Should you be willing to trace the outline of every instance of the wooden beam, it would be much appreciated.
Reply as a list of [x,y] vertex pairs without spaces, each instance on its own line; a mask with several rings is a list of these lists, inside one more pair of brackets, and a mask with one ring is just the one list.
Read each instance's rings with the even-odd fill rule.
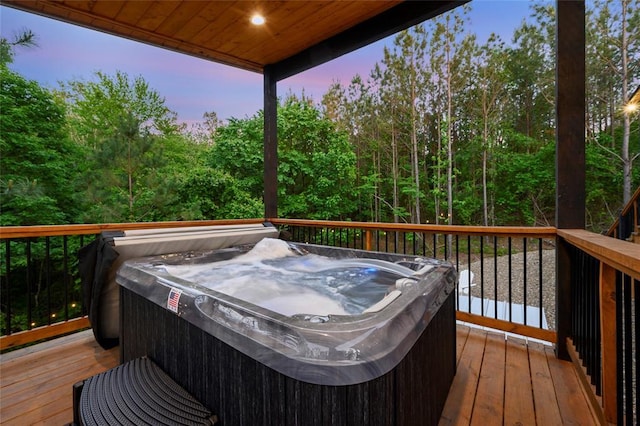
[[600,261],[637,280],[640,280],[640,245],[587,231],[582,229],[570,230],[563,230],[557,229],[558,236],[565,240],[579,249]]
[[585,2],[577,0],[557,1],[557,13],[556,28],[557,32],[556,75],[556,175],[556,228],[585,229],[585,200],[586,196],[585,181],[585,64]]
[[556,355],[559,359],[570,360],[570,356],[566,343],[568,338],[571,337],[572,315],[572,306],[571,294],[572,290],[571,281],[571,265],[570,246],[568,242],[561,238],[556,238],[556,245],[556,330],[557,334]]
[[456,311],[456,319],[465,322],[506,332],[512,333],[553,343],[556,343],[557,339],[557,334],[553,331],[507,321],[483,316],[460,311]]
[[293,56],[273,64],[274,78],[279,81],[324,63],[427,20],[448,11],[469,1],[406,1],[366,21],[348,29]]
[[[578,0],[556,0],[556,198],[556,228],[585,228],[585,202],[586,196],[585,175],[585,39],[585,2]],[[571,265],[566,246],[559,240],[556,262],[556,302],[558,343],[556,349],[556,356],[567,361],[569,357],[566,346],[566,339],[570,336],[571,316]]]
[[504,237],[543,238],[556,239],[556,229],[553,227],[534,227],[484,226],[443,225],[421,224],[369,222],[312,220],[277,218],[267,217],[266,220],[276,225],[284,225],[304,227],[312,227],[336,229],[354,229],[399,232],[418,232],[451,235],[493,236]]
[[63,225],[54,225],[14,226],[0,227],[0,240],[5,239],[30,238],[53,236],[87,235],[98,234],[104,231],[111,231],[115,230],[120,231],[163,228],[208,226],[229,225],[256,224],[264,222],[264,218],[258,218],[254,219],[234,219],[191,221],[140,222],[132,223],[79,224]]
[[5,350],[14,347],[58,336],[91,327],[87,317],[80,317],[82,318],[72,319],[67,321],[45,326],[0,337],[0,350]]
[[600,263],[600,318],[602,365],[602,394],[604,414],[607,421],[615,423],[617,419],[617,353],[616,342],[617,338],[616,331],[616,270],[612,267],[602,262]]
[[277,138],[277,81],[274,76],[273,69],[270,65],[264,68],[264,177],[264,195],[265,217],[277,218],[277,174],[278,162],[277,147],[278,143]]

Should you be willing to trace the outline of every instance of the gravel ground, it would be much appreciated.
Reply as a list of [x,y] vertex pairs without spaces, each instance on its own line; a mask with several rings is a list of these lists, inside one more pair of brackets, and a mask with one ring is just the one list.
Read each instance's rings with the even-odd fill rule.
[[[521,304],[525,303],[525,263],[526,265],[526,305],[540,307],[540,284],[542,280],[542,305],[550,329],[555,329],[555,250],[542,250],[542,274],[540,270],[540,251],[528,251],[525,262],[523,253],[517,253],[511,256],[511,267],[509,271],[509,256],[499,256],[495,262],[493,257],[471,263],[471,265],[460,265],[460,270],[469,269],[473,272],[475,286],[471,288],[471,295],[480,298],[483,292],[484,298],[509,302],[509,288],[511,288],[511,302]],[[496,296],[496,284],[497,282],[497,298]]]

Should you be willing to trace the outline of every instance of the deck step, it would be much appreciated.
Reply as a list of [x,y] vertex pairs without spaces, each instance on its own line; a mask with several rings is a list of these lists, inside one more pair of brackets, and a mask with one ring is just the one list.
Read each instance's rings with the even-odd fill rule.
[[74,385],[74,425],[200,425],[214,425],[217,421],[217,417],[176,383],[149,358],[143,357],[131,361],[94,376]]

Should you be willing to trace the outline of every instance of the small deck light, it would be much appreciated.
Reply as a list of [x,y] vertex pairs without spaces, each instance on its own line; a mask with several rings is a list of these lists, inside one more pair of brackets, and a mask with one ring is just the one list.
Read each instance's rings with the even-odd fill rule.
[[264,24],[265,23],[265,19],[262,15],[255,13],[251,18],[251,23],[254,25],[259,26]]

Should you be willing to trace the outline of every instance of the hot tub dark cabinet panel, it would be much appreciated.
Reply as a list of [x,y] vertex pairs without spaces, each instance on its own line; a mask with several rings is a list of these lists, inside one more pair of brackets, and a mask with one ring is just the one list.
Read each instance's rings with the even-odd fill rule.
[[169,311],[122,287],[121,292],[122,337],[121,342],[121,354],[123,362],[147,355],[178,383],[217,415],[222,426],[243,425],[433,425],[437,424],[455,373],[456,347],[454,293],[449,294],[411,349],[395,368],[382,376],[360,384],[337,386],[311,384],[288,377],[256,361]]

